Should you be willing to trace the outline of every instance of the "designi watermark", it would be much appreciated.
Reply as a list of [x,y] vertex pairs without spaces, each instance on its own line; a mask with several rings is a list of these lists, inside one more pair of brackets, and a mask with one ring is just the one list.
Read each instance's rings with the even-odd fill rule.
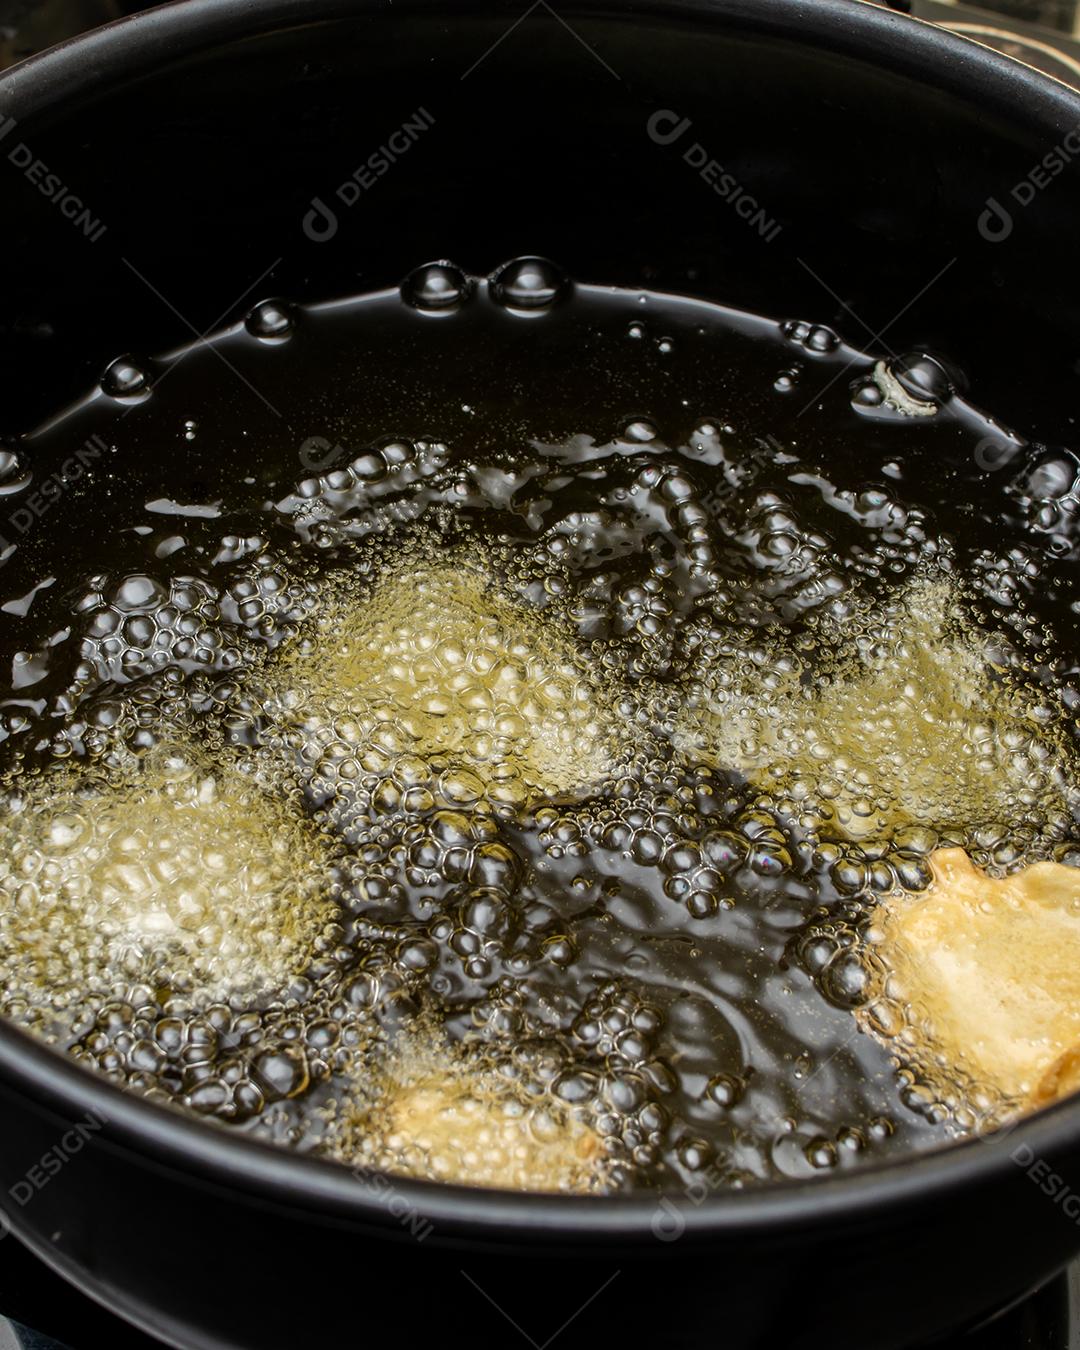
[[1003,433],[999,435],[989,435],[980,439],[973,453],[973,457],[978,468],[987,473],[994,473],[1011,464],[1024,449],[1024,443],[1018,439],[1010,437]]
[[1059,1173],[1055,1172],[1047,1160],[1037,1155],[1027,1143],[1019,1143],[1009,1156],[1040,1189],[1076,1225],[1080,1227],[1080,1195]]
[[[81,1152],[91,1137],[107,1124],[107,1116],[92,1109],[71,1127],[25,1171],[22,1177],[8,1188],[6,1196],[17,1208],[22,1209],[60,1173],[69,1162]],[[7,1217],[8,1209],[7,1204],[0,1214],[0,1239],[10,1233],[10,1222]]]
[[[7,561],[16,548],[17,539],[25,536],[41,518],[45,516],[60,499],[68,488],[83,477],[89,466],[101,457],[109,447],[102,437],[95,434],[64,461],[56,472],[43,479],[35,491],[25,498],[23,504],[9,515],[0,530],[0,565]],[[8,537],[9,533],[17,537],[15,541]]]
[[304,218],[302,228],[307,238],[316,243],[326,243],[335,237],[339,227],[339,211],[350,209],[414,146],[421,135],[435,125],[435,117],[422,105],[388,137],[387,141],[372,153],[340,183],[332,194],[338,206],[332,207],[320,196],[314,197]]
[[1010,189],[1009,197],[1014,205],[1013,211],[994,196],[989,197],[978,220],[978,229],[981,236],[990,243],[1000,243],[1009,238],[1014,228],[1014,210],[1026,208],[1062,174],[1080,155],[1080,125],[1072,129],[1049,151]]
[[334,443],[320,436],[306,438],[299,448],[299,458],[304,467],[314,472],[322,472],[343,460],[348,452],[339,444]]
[[351,1175],[362,1184],[369,1194],[398,1221],[401,1227],[407,1230],[417,1243],[422,1243],[434,1230],[434,1225],[403,1197],[388,1175],[367,1167],[358,1165],[351,1169]]
[[[48,165],[21,139],[14,144],[3,146],[4,158],[64,216],[92,242],[98,242],[106,232],[106,225],[93,215],[82,199],[65,184],[61,176],[51,171]],[[0,143],[8,142],[18,125],[16,119],[9,117],[0,117]]]
[[[683,148],[681,158],[722,201],[726,202],[747,225],[756,229],[760,237],[771,243],[780,235],[783,227],[767,213],[758,200],[697,140]],[[682,140],[693,125],[691,120],[672,110],[664,109],[653,113],[647,121],[647,134],[655,144],[666,147]]]
[[677,1195],[665,1194],[659,1197],[650,1222],[652,1234],[659,1242],[668,1243],[677,1241],[684,1235],[686,1228],[685,1206],[700,1207],[711,1195],[730,1186],[729,1175],[718,1159],[709,1165]]

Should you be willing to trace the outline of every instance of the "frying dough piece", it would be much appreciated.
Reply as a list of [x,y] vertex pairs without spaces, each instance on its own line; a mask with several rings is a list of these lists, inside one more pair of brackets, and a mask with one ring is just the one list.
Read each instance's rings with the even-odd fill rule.
[[856,840],[889,838],[908,825],[965,828],[998,821],[1062,817],[1071,795],[1068,752],[1055,716],[1001,667],[989,638],[974,626],[951,576],[917,574],[886,604],[851,598],[852,616],[835,631],[812,629],[813,664],[782,650],[762,654],[760,663],[714,662],[703,671],[704,702],[685,717],[676,740],[677,748],[721,769],[737,769],[763,790],[790,794],[823,823],[827,835]]
[[481,574],[467,565],[434,564],[403,557],[400,568],[367,591],[347,579],[329,592],[312,641],[284,655],[269,677],[277,687],[275,702],[291,725],[300,724],[309,755],[320,771],[343,781],[342,766],[352,759],[351,777],[384,773],[383,805],[392,807],[413,788],[425,792],[440,774],[444,797],[466,806],[480,799],[517,809],[531,800],[562,797],[601,782],[613,764],[613,722],[578,652],[548,618],[496,593]]
[[587,1123],[555,1103],[524,1102],[493,1070],[471,1065],[451,1049],[436,1047],[431,1041],[411,1038],[396,1053],[380,1081],[368,1087],[371,1097],[351,1106],[333,1146],[340,1160],[392,1173],[480,1187],[546,1192],[585,1193],[603,1190],[607,1157],[600,1137]]
[[583,1124],[568,1118],[560,1120],[541,1109],[522,1106],[514,1097],[487,1095],[475,1085],[451,1080],[432,1080],[401,1089],[391,1102],[386,1145],[389,1158],[401,1159],[397,1169],[439,1180],[518,1190],[580,1192],[593,1189],[602,1152],[599,1138]]
[[139,982],[182,989],[211,1001],[242,991],[280,987],[308,964],[315,939],[334,916],[331,846],[286,795],[285,783],[273,791],[258,781],[236,755],[220,750],[213,756],[191,744],[164,745],[121,769],[82,764],[15,781],[0,822],[0,975],[8,994],[33,1006],[79,1006],[118,983]]
[[932,854],[933,884],[917,898],[895,898],[877,910],[877,952],[890,973],[889,996],[912,1006],[929,1050],[1027,1110],[1043,1105],[1080,1087],[1080,869],[1043,861],[998,881],[977,870],[962,848],[949,848]]

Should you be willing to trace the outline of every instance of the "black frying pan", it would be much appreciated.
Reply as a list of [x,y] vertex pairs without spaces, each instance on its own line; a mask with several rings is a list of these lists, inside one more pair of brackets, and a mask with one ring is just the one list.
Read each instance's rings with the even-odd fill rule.
[[[0,249],[10,265],[0,304],[0,415],[15,436],[87,388],[119,350],[164,351],[209,328],[266,259],[281,258],[262,289],[309,300],[394,284],[420,260],[447,255],[478,271],[525,251],[557,257],[578,278],[701,295],[761,312],[830,317],[853,342],[936,347],[968,372],[971,399],[1046,442],[1075,440],[1080,321],[1075,225],[1080,216],[1080,98],[1063,86],[964,40],[859,0],[563,0],[525,12],[524,0],[187,0],[98,31],[0,77]],[[1080,1188],[1080,1101],[1067,1101],[999,1137],[824,1181],[683,1199],[661,1211],[652,1198],[560,1199],[375,1180],[234,1138],[120,1093],[11,1028],[0,1028],[0,1179],[12,1228],[44,1261],[171,1345],[279,1347],[381,1337],[379,1303],[392,1304],[402,1336],[451,1346],[517,1339],[506,1312],[536,1344],[575,1344],[891,1347],[960,1327],[1029,1290],[1080,1249],[1073,1185]],[[771,241],[703,183],[667,136],[682,120],[782,227]],[[334,192],[354,167],[421,106],[436,120],[361,210]],[[43,1160],[81,1121],[78,1155],[57,1170]],[[128,263],[184,299],[182,319],[147,289]],[[845,313],[802,264],[841,282]],[[8,157],[16,144],[29,146],[40,171]]]

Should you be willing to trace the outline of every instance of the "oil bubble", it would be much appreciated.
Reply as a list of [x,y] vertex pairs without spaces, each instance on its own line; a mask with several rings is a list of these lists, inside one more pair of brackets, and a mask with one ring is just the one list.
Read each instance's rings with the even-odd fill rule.
[[106,369],[101,380],[101,388],[106,395],[119,400],[137,401],[148,396],[150,388],[150,380],[146,369],[132,358],[128,356],[122,356],[113,361]]
[[32,474],[23,454],[16,448],[0,443],[0,496],[9,496],[24,490],[31,482]]
[[840,345],[839,337],[832,329],[824,325],[798,320],[791,320],[781,324],[781,332],[788,342],[816,356],[828,355],[837,350]]
[[644,443],[651,442],[657,438],[658,432],[655,426],[650,422],[644,419],[637,419],[628,423],[624,429],[625,440]]
[[282,342],[290,336],[295,326],[295,317],[290,306],[284,301],[277,299],[267,299],[254,306],[245,320],[245,327],[249,334],[264,341],[273,342]]
[[954,382],[941,362],[926,353],[914,352],[902,356],[890,364],[890,372],[906,392],[915,400],[942,404],[950,398],[954,389]]
[[468,297],[470,290],[470,282],[462,270],[450,262],[439,261],[426,264],[414,270],[402,283],[401,292],[403,299],[412,307],[425,312],[437,313],[448,312],[460,306]]
[[554,263],[540,257],[523,257],[507,263],[494,274],[491,283],[492,294],[497,303],[509,309],[531,312],[548,308],[569,291],[569,280]]

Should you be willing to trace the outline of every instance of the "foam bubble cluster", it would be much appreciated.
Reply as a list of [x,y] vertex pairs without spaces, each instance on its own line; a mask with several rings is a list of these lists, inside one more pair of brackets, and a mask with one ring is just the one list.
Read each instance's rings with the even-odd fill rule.
[[434,1040],[413,1037],[393,1054],[350,1101],[332,1134],[331,1152],[352,1165],[433,1180],[521,1190],[585,1193],[603,1190],[610,1170],[601,1138],[589,1124],[555,1101],[530,1101],[492,1068],[478,1067]]
[[0,835],[0,967],[9,1006],[21,1003],[54,1013],[107,996],[114,987],[143,984],[196,997],[204,1002],[279,988],[309,963],[314,939],[334,916],[332,846],[281,792],[283,782],[262,783],[252,762],[219,749],[213,756],[195,744],[176,742],[92,771],[66,764],[8,784]]
[[268,672],[267,682],[278,719],[291,730],[315,776],[348,794],[352,781],[375,774],[374,804],[381,811],[430,807],[436,801],[519,811],[531,802],[583,795],[610,775],[615,755],[615,726],[600,685],[590,675],[579,653],[553,623],[499,591],[493,579],[466,561],[439,564],[406,552],[392,571],[370,586],[349,575],[327,587],[312,632]]
[[679,725],[680,748],[718,766],[740,770],[764,789],[786,793],[831,837],[862,840],[886,839],[912,824],[965,832],[997,822],[1030,823],[1050,833],[1068,830],[1073,791],[1062,715],[1024,681],[1024,671],[974,620],[951,574],[923,569],[887,601],[852,598],[835,613],[814,618],[799,641],[763,647],[757,654],[704,660],[700,672],[700,694]]

